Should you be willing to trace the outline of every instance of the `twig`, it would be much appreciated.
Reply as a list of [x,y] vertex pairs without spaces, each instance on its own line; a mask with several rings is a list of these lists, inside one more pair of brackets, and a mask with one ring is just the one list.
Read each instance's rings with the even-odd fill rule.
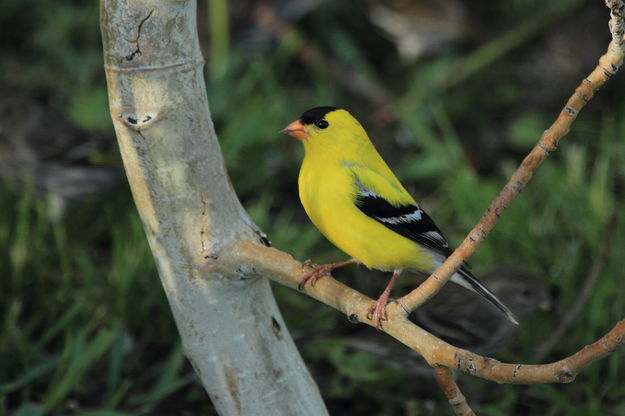
[[[382,330],[422,355],[431,366],[445,366],[500,383],[529,384],[573,381],[577,373],[591,363],[608,355],[625,342],[625,320],[621,321],[604,337],[567,358],[550,364],[532,365],[503,363],[450,345],[410,322],[404,305],[414,307],[435,293],[451,274],[475,249],[493,227],[501,213],[529,180],[537,167],[556,146],[558,141],[568,130],[571,123],[579,111],[590,99],[596,90],[620,67],[625,51],[623,13],[625,6],[622,0],[607,0],[607,4],[611,7],[613,39],[606,54],[600,58],[598,67],[579,86],[551,128],[544,133],[539,142],[514,174],[504,189],[489,207],[488,211],[458,249],[425,283],[403,298],[404,306],[393,302],[387,308],[387,319]],[[235,262],[240,273],[248,276],[266,276],[277,282],[295,289],[303,274],[302,265],[284,252],[263,246],[250,240],[239,240],[234,246],[223,248],[211,267],[231,267]],[[315,286],[306,286],[303,292],[345,313],[351,322],[362,322],[372,326],[374,322],[366,317],[366,311],[373,300],[328,276],[319,280]]]
[[613,38],[606,53],[600,58],[597,66],[588,77],[584,79],[571,96],[555,121],[542,135],[539,141],[526,157],[499,194],[489,206],[480,220],[452,255],[419,286],[410,293],[398,300],[408,314],[438,292],[460,265],[469,258],[494,227],[502,214],[511,202],[529,182],[534,172],[546,157],[557,148],[560,139],[567,134],[573,121],[581,110],[591,99],[596,91],[617,72],[622,63],[625,52],[625,41],[622,36],[625,31],[624,15],[625,7],[622,0],[606,0],[606,4],[611,10],[610,28]]
[[[610,354],[625,342],[625,320],[620,321],[611,331],[599,340],[564,359],[550,364],[532,365],[505,363],[458,348],[445,342],[409,321],[398,304],[392,302],[387,308],[387,317],[382,330],[418,353],[432,366],[438,365],[457,369],[463,372],[499,383],[519,384],[566,383],[573,381],[577,373],[593,362]],[[296,289],[299,281],[304,274],[301,263],[285,252],[248,240],[241,240],[231,247],[224,247],[213,266],[217,270],[222,267],[229,268],[234,263],[240,265],[238,270],[248,278],[254,275],[265,276],[283,285]],[[374,300],[328,276],[324,276],[313,286],[307,285],[302,291],[312,297],[344,313],[352,323],[361,322],[375,327],[375,321],[366,318],[367,310]]]
[[[539,142],[525,159],[474,229],[446,262],[421,285],[403,298],[387,307],[387,318],[382,330],[420,354],[433,367],[443,366],[500,383],[518,384],[563,383],[574,381],[576,375],[591,363],[608,355],[625,343],[625,320],[620,321],[610,332],[591,345],[564,359],[550,364],[532,365],[503,363],[450,345],[417,326],[406,318],[409,313],[438,291],[451,275],[475,250],[494,226],[501,214],[532,177],[533,173],[548,154],[556,149],[558,142],[568,131],[573,120],[598,89],[619,69],[625,54],[625,43],[623,36],[625,25],[623,18],[625,7],[622,0],[606,0],[606,4],[611,8],[610,28],[613,36],[607,51],[599,60],[599,64],[575,91],[554,123],[542,136]],[[232,269],[234,266],[243,279],[255,276],[266,276],[279,283],[295,289],[304,272],[301,264],[285,253],[250,240],[243,239],[221,249],[218,256],[209,257],[207,267]],[[345,313],[351,322],[362,322],[374,327],[374,322],[367,318],[367,310],[371,304],[371,299],[326,275],[314,285],[305,286],[303,292]],[[449,369],[437,372],[447,395],[460,403],[461,393],[448,381]],[[466,412],[468,406],[460,408]]]
[[449,368],[438,366],[434,368],[436,374],[438,383],[443,391],[453,409],[456,416],[475,416],[475,414],[468,404],[464,395],[463,395],[454,379],[452,372]]
[[612,215],[606,227],[598,256],[588,272],[583,285],[575,301],[558,326],[547,340],[538,347],[532,361],[542,361],[546,355],[550,352],[564,333],[569,327],[573,321],[590,297],[593,288],[598,278],[606,263],[616,223],[616,216]]

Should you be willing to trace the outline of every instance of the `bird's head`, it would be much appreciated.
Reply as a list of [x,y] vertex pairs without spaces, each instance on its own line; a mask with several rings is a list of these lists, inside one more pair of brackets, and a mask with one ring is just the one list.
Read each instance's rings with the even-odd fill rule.
[[368,139],[363,129],[356,119],[347,111],[339,108],[326,106],[327,107],[316,107],[306,111],[296,120],[281,130],[281,132],[296,138],[303,142],[306,148],[312,147],[325,148],[336,145],[343,146],[349,141],[354,142],[354,138],[358,141]]

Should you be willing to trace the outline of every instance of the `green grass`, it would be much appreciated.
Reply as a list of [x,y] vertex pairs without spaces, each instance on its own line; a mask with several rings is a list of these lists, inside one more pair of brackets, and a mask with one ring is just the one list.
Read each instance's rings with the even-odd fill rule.
[[[222,39],[216,55],[228,54],[228,66],[214,66],[208,86],[212,114],[234,186],[249,213],[277,248],[286,249],[298,259],[333,260],[343,257],[310,225],[296,198],[296,180],[301,150],[296,142],[276,132],[310,106],[329,104],[347,106],[359,117],[404,183],[443,229],[453,245],[459,243],[585,74],[580,74],[559,98],[536,104],[541,93],[525,86],[515,70],[533,55],[528,41],[579,12],[581,1],[555,1],[541,25],[528,23],[541,11],[541,1],[492,2],[474,10],[483,21],[494,21],[489,37],[470,48],[428,58],[410,67],[393,60],[392,48],[373,30],[366,30],[364,15],[350,13],[350,2],[323,7],[299,22],[298,42],[312,42],[333,59],[386,86],[394,98],[397,122],[381,126],[374,119],[372,105],[340,86],[326,70],[298,62],[291,38],[277,45],[277,54],[246,55]],[[126,188],[73,203],[60,222],[50,222],[47,202],[7,182],[0,190],[0,415],[83,415],[214,414],[214,410],[182,353],[178,336],[130,195]],[[609,217],[615,214],[617,223],[608,259],[589,302],[547,359],[558,359],[597,339],[625,315],[625,295],[622,290],[625,243],[625,134],[623,74],[616,75],[580,115],[571,132],[505,214],[471,262],[478,274],[502,264],[523,264],[544,277],[558,305],[552,313],[537,313],[524,322],[512,347],[500,353],[502,360],[528,361],[539,343],[551,333],[578,295],[579,289],[599,249]],[[274,290],[290,330],[299,335],[299,346],[333,414],[376,415],[447,415],[450,408],[431,380],[414,378],[369,353],[354,350],[345,344],[354,328],[341,314],[291,290],[276,286]],[[14,39],[25,52],[21,55],[0,40],[0,75],[34,91],[77,123],[101,132],[110,131],[104,100],[94,5],[66,3],[63,11],[33,14],[38,26],[19,17],[31,40]],[[569,385],[499,386],[464,375],[459,380],[479,415],[619,415],[625,412],[625,351],[620,351],[593,365]],[[354,268],[338,271],[335,276],[370,295],[377,295],[386,282],[363,270]],[[0,6],[0,24],[17,8],[12,0]],[[346,21],[336,30],[325,30],[329,18]],[[461,74],[453,71],[458,61],[471,63]],[[81,69],[59,70],[70,62],[80,62]],[[84,40],[74,37],[82,29],[89,31]],[[461,77],[433,82],[443,74]],[[78,76],[77,88],[66,87]],[[516,29],[525,37],[513,40]],[[382,64],[376,53],[388,57]],[[605,45],[597,45],[597,58]]]

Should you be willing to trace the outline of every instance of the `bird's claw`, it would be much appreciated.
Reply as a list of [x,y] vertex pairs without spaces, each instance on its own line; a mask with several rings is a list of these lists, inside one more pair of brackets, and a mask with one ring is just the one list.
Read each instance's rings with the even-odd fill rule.
[[386,321],[388,318],[386,310],[386,307],[389,302],[397,302],[397,300],[393,298],[389,298],[385,299],[381,298],[372,303],[369,307],[366,315],[367,319],[374,321],[376,329],[381,330],[382,328],[382,321]]
[[318,265],[311,260],[312,259],[307,259],[302,263],[302,267],[309,267],[309,266],[313,268],[317,267]]
[[317,265],[310,259],[303,262],[303,267],[309,267],[311,268],[300,280],[298,284],[298,289],[302,290],[306,283],[310,281],[312,286],[314,286],[317,280],[323,276],[330,275],[333,268],[331,264],[325,265]]

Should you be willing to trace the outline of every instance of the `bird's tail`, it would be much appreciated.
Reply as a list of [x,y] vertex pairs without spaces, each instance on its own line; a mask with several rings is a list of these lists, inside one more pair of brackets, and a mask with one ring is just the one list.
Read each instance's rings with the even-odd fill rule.
[[476,293],[481,295],[489,301],[493,305],[504,313],[511,322],[517,325],[519,324],[516,318],[509,308],[504,304],[465,267],[467,266],[463,266],[451,277],[451,281]]

